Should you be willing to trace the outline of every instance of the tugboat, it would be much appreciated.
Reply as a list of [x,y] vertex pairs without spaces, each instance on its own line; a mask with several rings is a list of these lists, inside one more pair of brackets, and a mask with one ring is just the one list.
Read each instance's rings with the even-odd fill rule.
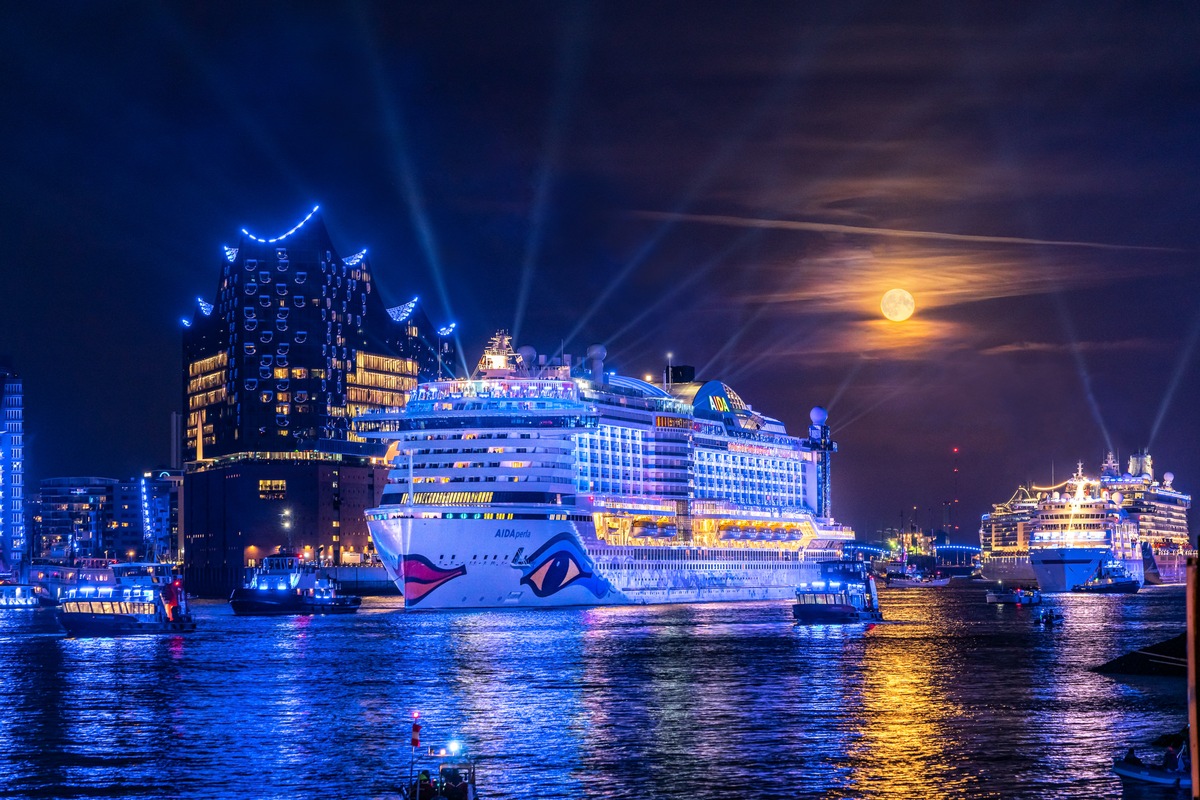
[[115,582],[112,587],[83,587],[63,601],[55,612],[60,623],[71,637],[108,637],[130,635],[179,634],[195,631],[196,624],[188,609],[186,595],[180,577],[170,575],[171,566],[159,563],[127,563],[112,565]]
[[1110,561],[1099,568],[1098,573],[1084,583],[1073,586],[1071,592],[1093,593],[1136,594],[1142,586],[1138,579],[1129,573],[1123,564],[1117,561]]
[[247,585],[234,590],[229,601],[235,615],[241,616],[335,614],[356,612],[362,603],[361,597],[340,594],[336,581],[326,576],[318,576],[316,565],[305,561],[293,553],[281,552],[264,558],[262,566],[256,569]]
[[1042,597],[1039,591],[1018,588],[1006,588],[1002,586],[998,588],[989,590],[986,595],[986,603],[993,604],[1036,605],[1041,605]]
[[822,580],[800,584],[796,591],[797,602],[793,605],[793,615],[799,624],[851,624],[881,622],[883,618],[880,610],[877,590],[874,577],[862,562],[852,561],[829,561],[820,563]]

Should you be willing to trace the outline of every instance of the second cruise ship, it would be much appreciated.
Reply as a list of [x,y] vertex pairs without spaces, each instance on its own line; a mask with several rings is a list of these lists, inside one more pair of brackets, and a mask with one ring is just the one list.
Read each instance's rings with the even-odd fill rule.
[[506,333],[494,335],[472,379],[435,381],[418,386],[404,409],[359,418],[361,435],[389,441],[392,469],[381,505],[366,514],[376,549],[410,608],[534,607],[696,602],[791,598],[797,585],[819,577],[819,561],[838,557],[853,531],[833,521],[829,512],[829,457],[836,450],[823,408],[813,409],[807,439],[789,435],[780,421],[757,412],[721,381],[697,382],[675,366],[660,384],[604,372],[605,348],[593,345],[584,363],[546,359],[527,347],[515,352]]
[[981,529],[982,567],[985,578],[1027,585],[1039,584],[1043,591],[1067,591],[1093,577],[1099,569],[1116,560],[1141,583],[1180,582],[1184,576],[1182,565],[1194,553],[1186,520],[1192,497],[1173,487],[1174,476],[1168,472],[1156,481],[1150,455],[1142,451],[1129,458],[1129,469],[1122,474],[1112,453],[1104,459],[1098,480],[1084,476],[1081,463],[1073,477],[1052,487],[1020,487],[1007,502],[994,505],[992,512],[983,515]]

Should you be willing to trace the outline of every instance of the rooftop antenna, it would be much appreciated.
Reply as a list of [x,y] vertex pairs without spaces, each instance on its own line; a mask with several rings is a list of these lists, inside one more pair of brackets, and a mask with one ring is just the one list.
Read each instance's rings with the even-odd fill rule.
[[670,392],[672,383],[672,363],[673,353],[668,351],[667,356],[667,363],[666,378],[664,382],[668,393]]

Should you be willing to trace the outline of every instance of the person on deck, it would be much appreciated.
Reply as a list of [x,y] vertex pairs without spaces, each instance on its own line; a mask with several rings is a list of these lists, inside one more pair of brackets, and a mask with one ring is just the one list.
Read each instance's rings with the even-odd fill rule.
[[1161,768],[1172,772],[1178,768],[1179,760],[1174,747],[1168,747],[1162,759]]

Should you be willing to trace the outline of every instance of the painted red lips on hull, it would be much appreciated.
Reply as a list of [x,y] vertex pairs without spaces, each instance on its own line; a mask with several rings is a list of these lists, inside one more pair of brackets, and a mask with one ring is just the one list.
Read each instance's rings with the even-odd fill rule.
[[422,555],[408,555],[403,558],[402,565],[404,581],[404,595],[406,604],[415,605],[433,590],[455,578],[466,574],[465,566],[461,565],[450,569],[439,568]]

